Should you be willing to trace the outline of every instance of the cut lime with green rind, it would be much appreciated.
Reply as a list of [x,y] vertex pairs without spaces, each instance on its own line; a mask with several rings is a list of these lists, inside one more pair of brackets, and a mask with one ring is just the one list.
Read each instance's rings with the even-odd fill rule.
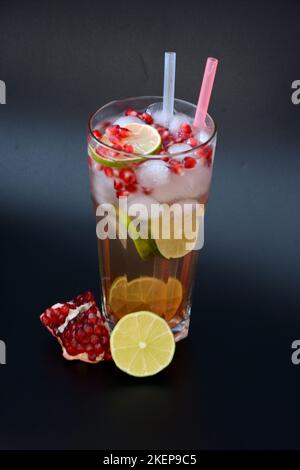
[[116,208],[116,212],[121,222],[127,229],[128,233],[132,240],[139,255],[142,260],[147,261],[155,255],[159,253],[155,244],[154,240],[151,239],[151,226],[149,222],[149,227],[148,238],[146,239],[140,237],[138,232],[134,226],[134,225],[130,223],[132,220],[130,216],[129,216],[120,209]]
[[156,128],[150,125],[146,124],[133,123],[129,123],[126,127],[130,132],[128,136],[122,140],[123,142],[132,146],[135,154],[140,155],[152,155],[160,151],[162,143],[161,137],[159,133]]
[[129,165],[127,164],[140,162],[145,159],[142,157],[125,158],[116,160],[117,159],[109,159],[96,153],[94,149],[90,146],[89,147],[89,151],[90,155],[96,163],[109,167],[118,168],[123,168],[127,166]]

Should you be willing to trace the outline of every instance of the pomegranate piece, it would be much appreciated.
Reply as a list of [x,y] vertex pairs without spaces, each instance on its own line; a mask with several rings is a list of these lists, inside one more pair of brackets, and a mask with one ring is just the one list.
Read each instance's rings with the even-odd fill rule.
[[109,347],[109,332],[107,324],[101,315],[92,293],[89,291],[81,295],[77,296],[72,300],[63,304],[58,303],[45,310],[40,317],[42,323],[58,341],[62,348],[64,357],[68,360],[80,360],[84,362],[97,363],[103,360],[110,360],[111,358]]
[[213,152],[211,147],[207,145],[205,146],[200,148],[197,152],[197,156],[201,158],[208,167],[210,167],[212,163],[212,156]]

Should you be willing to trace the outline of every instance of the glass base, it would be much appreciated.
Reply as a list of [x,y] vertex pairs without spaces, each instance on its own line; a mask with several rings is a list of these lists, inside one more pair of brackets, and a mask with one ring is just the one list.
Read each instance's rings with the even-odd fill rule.
[[[180,322],[175,325],[169,324],[170,328],[171,328],[175,338],[176,343],[177,342],[187,337],[188,336],[190,320],[190,313],[191,307],[189,306],[185,312],[184,318]],[[102,311],[109,328],[111,332],[115,326],[115,322],[110,318],[109,317],[106,310],[104,302],[102,302]]]

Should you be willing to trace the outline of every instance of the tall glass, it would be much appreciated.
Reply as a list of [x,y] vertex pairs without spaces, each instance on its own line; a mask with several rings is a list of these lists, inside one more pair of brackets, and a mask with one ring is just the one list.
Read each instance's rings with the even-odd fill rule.
[[[98,253],[103,312],[111,327],[123,316],[134,311],[147,310],[154,312],[166,319],[173,331],[176,340],[186,337],[188,333],[191,304],[191,297],[199,252],[197,248],[175,257],[169,257],[159,250],[159,245],[149,233],[149,240],[133,239],[132,233],[126,238],[120,236],[120,231],[129,230],[129,219],[119,208],[120,199],[126,199],[127,206],[134,202],[141,203],[148,207],[155,203],[162,203],[170,206],[174,203],[196,202],[206,207],[211,181],[216,141],[216,127],[212,118],[207,114],[204,130],[200,133],[201,142],[192,149],[177,153],[171,159],[169,154],[147,155],[140,159],[134,153],[113,149],[108,141],[103,140],[99,130],[103,130],[108,122],[112,123],[129,108],[143,112],[152,104],[162,102],[162,97],[147,96],[114,101],[103,106],[90,117],[88,128],[88,162],[92,200],[96,213],[97,225],[103,218],[103,213],[96,210],[105,203],[116,208],[115,237],[98,237]],[[196,105],[176,99],[175,110],[191,122],[195,115]],[[156,172],[145,173],[145,163],[156,159],[163,162]],[[161,177],[159,168],[170,170],[167,180]],[[165,132],[159,128],[161,135]]]

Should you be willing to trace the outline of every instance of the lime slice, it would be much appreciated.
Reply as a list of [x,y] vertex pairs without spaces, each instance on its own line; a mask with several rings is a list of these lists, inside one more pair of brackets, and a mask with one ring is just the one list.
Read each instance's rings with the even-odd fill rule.
[[142,260],[146,261],[153,256],[158,253],[155,243],[151,238],[151,227],[149,222],[149,235],[147,239],[141,238],[138,234],[138,232],[134,225],[130,223],[132,219],[125,213],[120,209],[116,207],[116,213],[118,214],[120,222],[125,226],[128,231],[128,233],[132,240],[138,253]]
[[143,310],[150,310],[169,321],[176,313],[182,301],[183,291],[181,281],[171,276],[166,283],[156,277],[144,276],[134,279],[128,282],[126,276],[122,276],[115,279],[110,289],[108,299],[109,305],[112,312],[118,320],[128,313]]
[[141,155],[150,155],[155,153],[160,150],[161,146],[161,138],[159,132],[153,127],[149,125],[145,124],[134,123],[130,123],[125,126],[130,132],[129,136],[123,139],[122,138],[122,142],[132,145],[134,149],[134,153]]
[[160,255],[167,259],[174,259],[183,257],[192,251],[195,247],[197,243],[199,227],[200,227],[200,219],[204,212],[203,205],[198,205],[196,200],[187,200],[177,204],[178,210],[172,211],[169,210],[168,206],[162,206],[162,210],[159,221],[159,225],[157,233],[153,233],[152,238],[154,238],[157,249]]
[[146,377],[156,374],[169,365],[173,358],[175,350],[175,343],[173,334],[166,321],[149,311],[140,311],[135,313],[131,313],[125,316],[118,322],[114,328],[110,338],[110,346],[113,359],[118,368],[132,376],[139,377]]
[[117,168],[123,168],[127,166],[128,164],[142,161],[144,159],[141,157],[136,157],[131,158],[123,157],[121,155],[118,157],[110,157],[107,155],[100,155],[97,153],[95,151],[90,145],[88,149],[89,154],[93,160],[97,163],[110,167]]

